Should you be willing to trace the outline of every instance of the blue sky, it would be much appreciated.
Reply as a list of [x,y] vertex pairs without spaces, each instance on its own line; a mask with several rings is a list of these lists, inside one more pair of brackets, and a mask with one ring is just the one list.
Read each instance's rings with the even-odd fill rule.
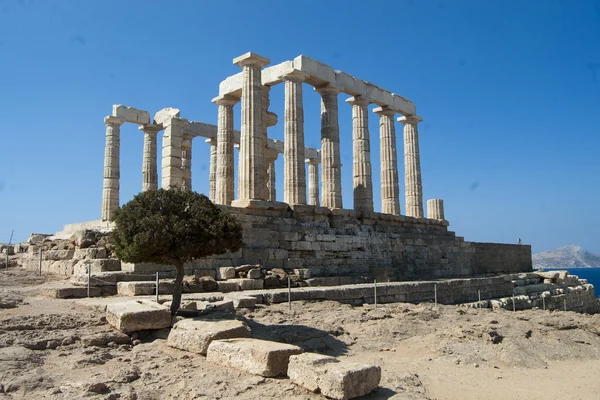
[[[537,252],[573,243],[600,254],[600,185],[600,1],[395,1],[391,2],[329,1],[280,2],[276,1],[151,1],[0,0],[0,109],[2,114],[0,169],[0,242],[6,242],[14,228],[16,240],[25,240],[31,232],[56,232],[63,224],[100,218],[104,141],[103,117],[110,113],[112,104],[124,104],[155,112],[164,107],[179,107],[184,118],[217,124],[217,107],[209,101],[217,95],[219,81],[240,71],[231,59],[250,50],[267,57],[275,64],[303,54],[411,99],[425,121],[419,126],[424,198],[443,198],[451,229],[467,240],[515,243],[519,236]],[[124,126],[121,133],[121,201],[127,201],[141,189],[142,135],[134,126]],[[344,206],[352,206],[351,108],[340,94],[340,123]],[[318,147],[320,140],[319,96],[304,85],[305,135],[307,146]],[[194,141],[193,184],[195,191],[208,193],[208,146],[199,138]],[[370,122],[375,207],[380,208],[378,116],[371,114]],[[271,138],[283,139],[283,86],[271,90],[271,110],[279,115],[280,123],[268,131]],[[278,197],[283,196],[282,158],[278,162]],[[239,128],[239,107],[234,124]]]

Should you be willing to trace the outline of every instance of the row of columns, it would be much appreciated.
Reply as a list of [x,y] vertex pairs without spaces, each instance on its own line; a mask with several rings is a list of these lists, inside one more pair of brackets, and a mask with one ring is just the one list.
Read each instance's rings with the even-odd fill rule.
[[[242,93],[241,97],[242,123],[240,147],[239,200],[274,200],[274,159],[265,158],[265,150],[269,86],[261,86],[261,68],[269,63],[268,59],[252,53],[248,53],[235,59],[234,63],[242,67]],[[298,70],[282,77],[285,86],[284,137],[284,201],[289,204],[306,204],[306,180],[304,164],[304,123],[302,87],[306,75]],[[332,208],[343,208],[341,185],[341,164],[338,113],[338,89],[330,85],[314,88],[321,96],[321,132],[322,206]],[[352,106],[353,126],[353,173],[354,207],[357,211],[373,211],[372,170],[370,152],[370,136],[368,126],[368,110],[369,100],[358,95],[347,100]],[[400,204],[394,111],[385,107],[380,107],[373,110],[380,116],[380,140],[382,195],[382,213],[400,215]],[[218,148],[215,201],[220,204],[232,204],[233,198],[233,108],[238,99],[227,96],[221,96],[213,100],[219,106],[219,120],[217,144]],[[406,216],[423,217],[422,189],[417,125],[421,118],[414,116],[403,116],[397,119],[404,124],[404,149],[406,200]],[[309,162],[309,204],[318,204],[318,167]]]

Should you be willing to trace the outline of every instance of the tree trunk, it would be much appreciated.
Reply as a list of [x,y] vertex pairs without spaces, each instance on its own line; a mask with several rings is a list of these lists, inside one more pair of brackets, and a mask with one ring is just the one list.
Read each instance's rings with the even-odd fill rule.
[[180,307],[181,303],[184,272],[184,265],[182,261],[178,261],[175,265],[177,273],[174,285],[172,300],[170,311],[173,316]]

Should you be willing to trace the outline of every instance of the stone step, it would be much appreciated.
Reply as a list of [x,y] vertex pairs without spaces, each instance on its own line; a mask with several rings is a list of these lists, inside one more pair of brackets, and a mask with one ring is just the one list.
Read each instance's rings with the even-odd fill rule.
[[[134,281],[147,282],[156,280],[156,276],[151,274],[136,274],[120,271],[108,271],[106,272],[93,273],[91,276],[91,286],[100,286],[115,285],[119,282],[129,282]],[[88,273],[73,275],[70,280],[71,283],[77,286],[87,286],[88,282]]]
[[171,315],[169,310],[161,305],[147,300],[134,300],[111,304],[107,306],[106,315],[107,322],[112,326],[125,333],[129,333],[142,330],[157,329],[167,328],[171,326]]
[[[45,296],[59,299],[74,298],[84,298],[88,297],[88,292],[86,287],[76,286],[62,286],[60,287],[55,287],[45,288],[41,290],[41,295]],[[98,297],[102,296],[102,288],[98,287],[91,287],[89,292],[90,297]]]
[[167,344],[172,347],[191,352],[206,355],[210,343],[216,340],[239,338],[246,338],[250,336],[250,329],[244,322],[236,320],[232,318],[224,319],[223,315],[217,318],[213,317],[203,317],[181,320],[174,325],[168,337]]

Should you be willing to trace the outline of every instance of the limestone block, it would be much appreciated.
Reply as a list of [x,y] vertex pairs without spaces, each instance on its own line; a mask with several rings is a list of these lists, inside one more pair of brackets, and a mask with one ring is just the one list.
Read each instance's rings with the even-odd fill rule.
[[314,392],[319,390],[321,394],[329,398],[340,400],[344,400],[366,395],[378,387],[381,377],[381,368],[378,366],[341,361],[335,358],[312,353],[306,353],[298,355],[291,356],[288,369],[288,375],[293,382]]
[[233,281],[237,281],[237,279],[232,279],[234,280],[223,281],[219,281],[217,282],[219,291],[225,293],[230,292],[237,291],[241,290],[239,283]]
[[260,279],[262,276],[261,270],[258,268],[254,268],[256,269],[252,269],[247,272],[247,278],[252,279]]
[[234,311],[234,302],[230,299],[223,299],[225,300],[218,301],[211,303],[208,304],[207,309],[214,309],[224,311]]
[[96,273],[112,271],[121,271],[121,264],[120,260],[116,259],[93,259],[91,260],[83,260],[77,263],[74,267],[74,274],[87,274],[90,268],[92,274]]
[[393,107],[390,107],[393,109],[404,115],[416,115],[416,108],[414,104],[409,100],[403,97],[396,94],[392,93],[393,101]]
[[231,279],[235,278],[235,268],[233,267],[221,267],[216,270],[216,279],[219,280],[224,280]]
[[213,269],[209,270],[195,270],[194,274],[195,274],[196,279],[200,279],[202,277],[209,277],[216,280],[217,274],[216,270],[211,270]]
[[153,119],[153,123],[159,125],[163,125],[173,118],[176,117],[180,117],[180,110],[175,108],[167,107],[169,108],[164,108],[160,110],[155,114]]
[[254,308],[258,300],[254,297],[235,294],[230,294],[232,295],[228,295],[223,299],[226,301],[232,301],[235,309],[242,308]]
[[329,66],[320,62],[303,55],[300,55],[294,59],[293,64],[294,68],[310,75],[307,81],[313,84],[320,85],[318,84],[334,83],[336,78],[334,70]]
[[[125,296],[152,295],[156,293],[156,284],[153,282],[117,282],[117,291],[118,295]],[[159,292],[160,290],[160,284],[159,286]]]
[[227,283],[231,282],[233,283],[234,282],[239,285],[240,289],[243,290],[259,290],[263,289],[264,283],[265,282],[261,279],[248,279],[241,278],[237,279],[232,279],[227,281]]
[[131,107],[127,107],[123,105],[113,105],[112,116],[123,119],[128,122],[142,125],[150,123],[150,116],[147,111],[141,110]]
[[249,338],[238,339],[220,340],[214,341],[209,345],[207,353],[207,360],[214,363],[242,370],[254,374],[260,375],[266,377],[273,377],[286,375],[290,356],[302,353],[302,348],[295,346],[281,343]]
[[236,74],[227,78],[220,83],[219,88],[219,95],[221,96],[229,94],[237,97],[241,96],[241,92],[243,81],[243,74],[244,73],[240,72]]
[[106,311],[106,318],[108,323],[120,331],[127,333],[143,330],[167,328],[171,326],[171,315],[168,309],[156,303],[149,301],[142,300],[138,301],[129,301],[120,303],[108,304]]
[[366,95],[366,85],[364,81],[355,78],[350,75],[345,73],[341,71],[335,71],[335,86],[344,92],[353,96]]
[[106,248],[100,247],[102,248],[95,248],[75,249],[74,253],[73,258],[78,259],[104,259],[107,257],[107,253]]
[[[69,298],[83,298],[87,297],[87,287],[76,286],[74,287],[57,287],[45,288],[40,292],[44,296],[60,299]],[[100,287],[90,287],[90,297],[98,297],[102,295],[102,291]]]
[[[92,275],[90,281],[90,286],[117,286],[117,281],[118,275],[110,272],[106,272],[104,273],[97,273]],[[88,274],[81,274],[79,275],[73,275],[70,280],[71,283],[78,286],[87,286],[88,282]]]
[[282,63],[265,68],[262,72],[262,81],[263,85],[272,86],[282,82],[283,81],[282,77],[292,73],[295,69],[292,61],[284,61]]
[[70,250],[49,250],[42,252],[42,256],[44,260],[63,260],[72,259],[76,250],[72,249]]
[[366,82],[367,97],[373,102],[380,106],[384,106],[393,107],[393,100],[392,93],[377,86],[369,82]]
[[191,352],[206,355],[209,346],[212,341],[217,340],[239,338],[247,338],[250,334],[250,329],[244,322],[236,320],[224,320],[204,318],[194,318],[181,320],[175,324],[170,332],[167,340],[167,344],[172,347]]

